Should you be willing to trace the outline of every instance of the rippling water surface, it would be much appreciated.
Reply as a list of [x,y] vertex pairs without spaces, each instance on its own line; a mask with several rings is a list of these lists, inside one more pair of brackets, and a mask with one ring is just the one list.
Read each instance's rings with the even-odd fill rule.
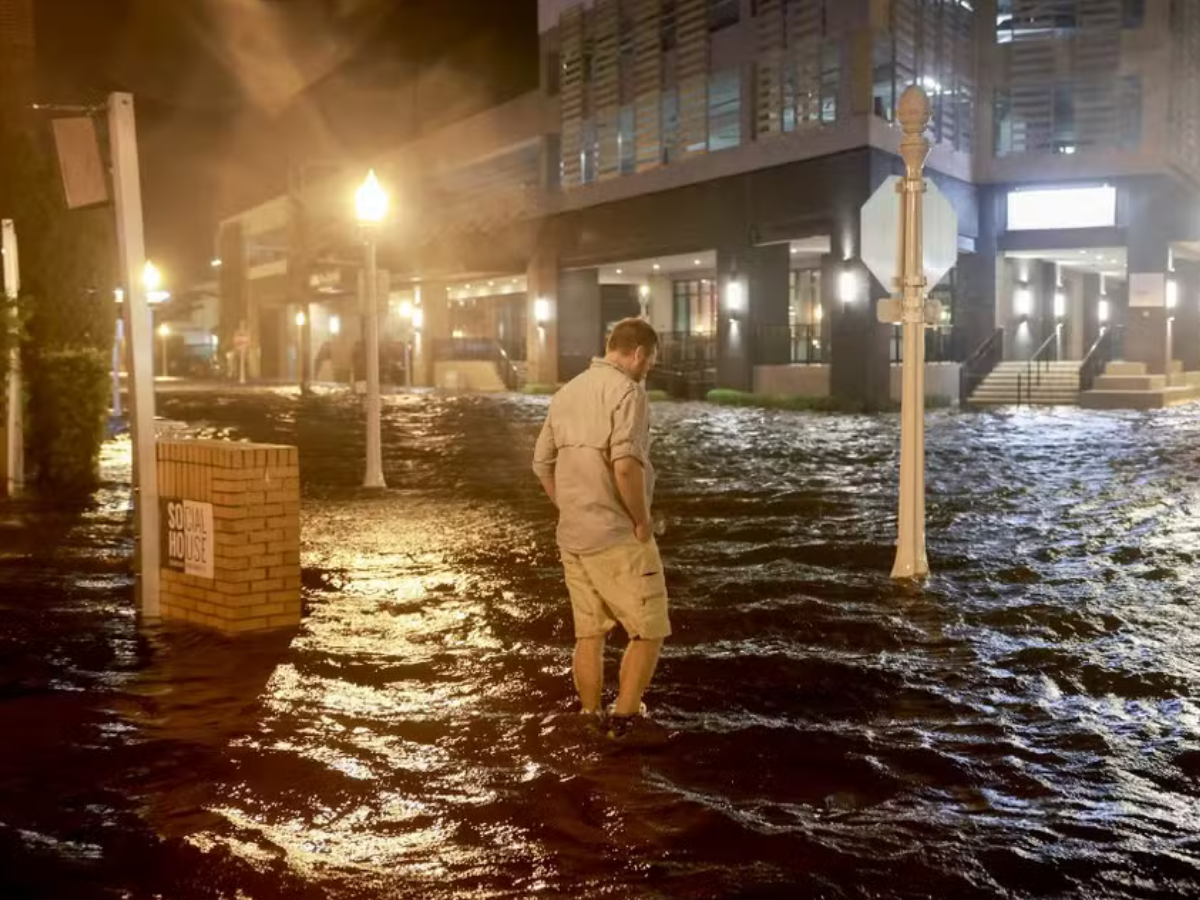
[[528,467],[544,399],[389,397],[385,415],[387,493],[359,491],[363,445],[358,407],[350,397],[253,393],[169,395],[162,412],[204,434],[301,446],[306,617],[299,633],[236,642],[174,627],[138,629],[127,574],[128,444],[106,447],[106,484],[91,507],[74,513],[33,503],[0,509],[0,898],[19,898],[736,898],[1155,898],[1200,896],[1200,427],[1194,407],[1141,415],[1066,411],[929,416],[929,552],[935,575],[920,590],[891,582],[899,419],[655,405],[655,449],[674,630],[647,703],[671,739],[649,748],[590,739],[571,715],[570,628],[549,507]]

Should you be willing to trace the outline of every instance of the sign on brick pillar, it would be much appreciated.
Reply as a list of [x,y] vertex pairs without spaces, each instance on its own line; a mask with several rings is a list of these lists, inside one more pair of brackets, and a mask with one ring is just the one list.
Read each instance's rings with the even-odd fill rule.
[[299,461],[296,447],[211,441],[174,441],[158,443],[158,465],[164,514],[162,519],[163,565],[161,572],[161,604],[163,618],[182,620],[233,634],[298,626],[301,616]]

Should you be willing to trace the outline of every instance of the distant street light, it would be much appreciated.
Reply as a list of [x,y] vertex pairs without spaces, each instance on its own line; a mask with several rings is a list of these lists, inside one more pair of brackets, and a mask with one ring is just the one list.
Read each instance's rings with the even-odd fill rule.
[[366,352],[367,383],[366,428],[367,455],[364,488],[386,488],[382,469],[381,408],[379,360],[377,246],[378,230],[388,211],[389,199],[372,169],[355,194],[356,217],[361,228],[366,246],[367,317]]
[[168,357],[168,340],[171,333],[170,327],[166,322],[159,326],[158,332],[161,339],[162,373],[164,377],[169,376]]
[[143,285],[146,291],[147,303],[156,304],[169,300],[171,296],[168,291],[162,290],[163,278],[161,272],[151,261],[147,260],[144,266],[142,275]]

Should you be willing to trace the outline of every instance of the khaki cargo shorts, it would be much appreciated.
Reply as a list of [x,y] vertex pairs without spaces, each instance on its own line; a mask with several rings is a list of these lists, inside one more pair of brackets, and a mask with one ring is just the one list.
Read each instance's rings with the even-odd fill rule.
[[564,550],[561,554],[572,605],[576,639],[604,636],[619,621],[631,638],[656,639],[671,635],[667,606],[668,601],[662,562],[656,542],[652,539],[644,544],[632,536],[619,544],[593,554],[576,554]]

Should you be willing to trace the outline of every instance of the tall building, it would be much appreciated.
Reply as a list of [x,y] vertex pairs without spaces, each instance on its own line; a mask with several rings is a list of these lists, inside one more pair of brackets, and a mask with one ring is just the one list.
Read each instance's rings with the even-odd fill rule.
[[34,77],[34,22],[32,0],[0,0],[0,113],[7,119],[16,111],[22,109],[30,103],[33,97]]
[[[540,86],[510,109],[485,112],[458,141],[434,134],[379,163],[411,208],[389,238],[391,288],[401,309],[421,308],[420,326],[404,332],[431,362],[416,377],[433,380],[494,342],[534,382],[569,378],[601,349],[607,325],[626,314],[646,314],[665,337],[660,377],[680,392],[716,386],[880,401],[896,391],[901,347],[896,327],[877,322],[875,302],[889,293],[862,265],[859,208],[890,175],[902,173],[896,110],[907,85],[923,86],[932,103],[928,176],[951,202],[959,219],[958,263],[934,290],[945,311],[927,337],[930,393],[957,394],[960,366],[1034,357],[1076,362],[1086,377],[1102,354],[1143,362],[1152,373],[1200,366],[1200,5],[1190,0],[539,0]],[[439,139],[454,148],[449,155],[432,152]]]

